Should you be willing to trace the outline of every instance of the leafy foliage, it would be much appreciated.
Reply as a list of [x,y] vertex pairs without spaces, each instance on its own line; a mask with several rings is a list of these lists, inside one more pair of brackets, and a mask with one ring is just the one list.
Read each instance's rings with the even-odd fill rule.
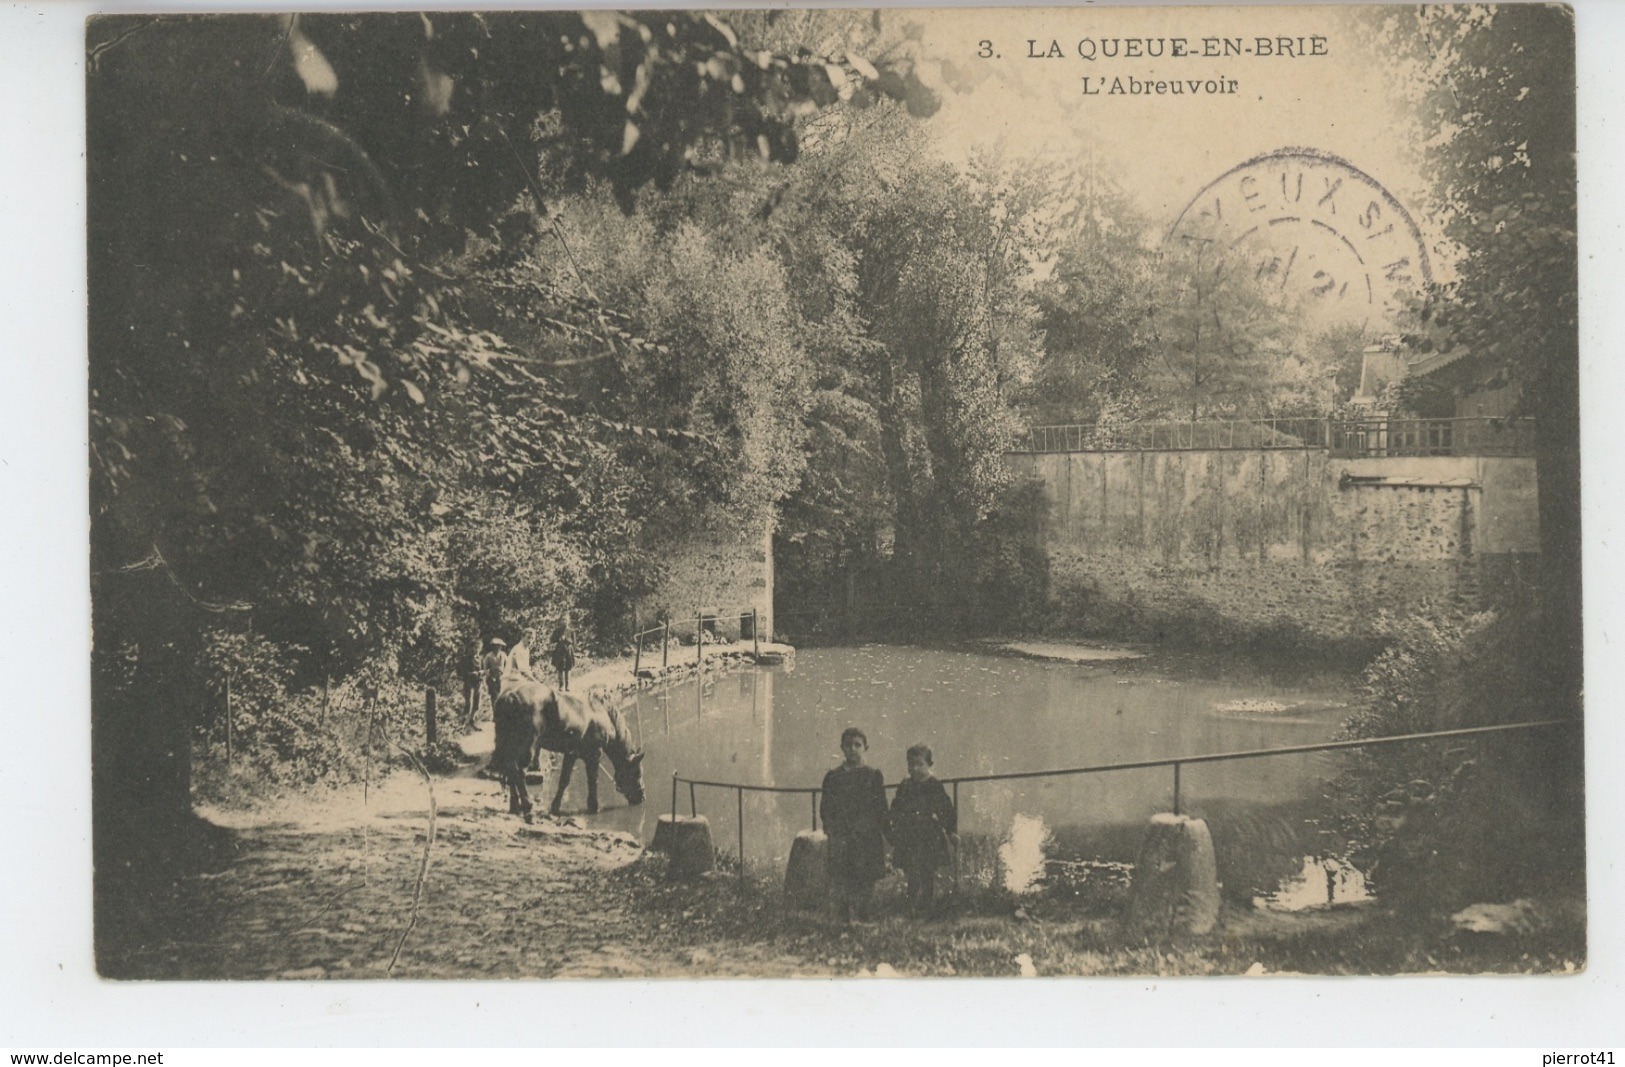
[[[659,572],[640,531],[660,502],[643,497],[652,452],[722,499],[775,493],[796,471],[760,414],[790,384],[769,364],[739,406],[713,396],[700,431],[581,395],[559,365],[661,353],[580,279],[541,278],[524,263],[556,230],[547,196],[601,187],[626,211],[637,195],[737,159],[789,162],[800,153],[800,123],[824,106],[892,98],[924,114],[935,101],[906,62],[747,48],[722,20],[695,12],[357,15],[112,16],[91,21],[87,33],[92,563],[94,603],[97,844],[162,875],[172,854],[158,847],[185,818],[191,729],[220,676],[241,677],[250,747],[324,775],[314,750],[333,737],[311,711],[311,686],[441,682],[483,635],[575,619],[586,642],[613,645],[628,629],[627,608]],[[728,476],[727,452],[749,457],[743,482]],[[699,274],[708,250],[697,247],[687,270]],[[765,332],[732,346],[743,359]],[[101,854],[98,873],[128,869]]]
[[777,581],[782,598],[826,600],[843,567],[880,568],[888,573],[865,591],[920,605],[943,590],[937,577],[976,562],[981,526],[1000,502],[1005,478],[999,459],[1015,425],[1009,397],[1031,374],[1040,346],[1026,278],[1041,188],[988,169],[968,176],[927,160],[902,108],[838,108],[820,117],[798,166],[787,174],[740,166],[708,182],[680,182],[631,219],[619,218],[589,193],[561,201],[560,219],[578,253],[573,264],[535,265],[556,279],[574,268],[634,314],[638,331],[660,344],[581,368],[579,384],[653,423],[693,432],[696,442],[651,438],[637,443],[641,466],[661,473],[648,487],[662,502],[649,527],[710,521],[708,507],[778,508]]
[[[1449,414],[1459,394],[1512,383],[1522,389],[1524,410],[1536,416],[1541,530],[1540,604],[1535,612],[1510,611],[1495,619],[1416,618],[1396,627],[1392,646],[1367,673],[1372,706],[1348,724],[1352,736],[1563,716],[1579,708],[1578,427],[1572,10],[1552,6],[1500,5],[1491,7],[1434,7],[1374,16],[1409,74],[1399,82],[1417,109],[1435,201],[1432,208],[1456,254],[1456,280],[1436,287],[1418,313],[1408,341],[1416,350],[1452,352],[1457,358],[1446,373],[1407,387],[1404,403],[1433,414]],[[1578,891],[1584,864],[1581,752],[1577,732],[1370,752],[1352,762],[1338,795],[1355,855],[1388,897],[1410,903],[1500,899],[1539,890]]]
[[1432,7],[1394,16],[1386,27],[1391,43],[1406,41],[1417,67],[1409,84],[1424,132],[1431,137],[1424,159],[1436,189],[1434,211],[1458,251],[1457,279],[1439,287],[1426,314],[1441,332],[1416,338],[1421,349],[1462,347],[1487,378],[1504,369],[1531,384],[1571,360],[1576,308],[1574,66],[1574,12],[1557,6]]
[[1090,157],[1079,167],[1046,175],[1051,191],[1043,210],[1043,232],[1027,251],[1042,268],[1033,288],[1043,330],[1044,352],[1030,384],[1012,398],[1031,423],[1091,423],[1105,427],[1145,419],[1323,416],[1352,396],[1358,386],[1365,338],[1360,326],[1318,326],[1309,309],[1243,266],[1247,250],[1188,234],[1176,245],[1158,248],[1155,230],[1114,178],[1111,167]]
[[[1481,900],[1508,900],[1535,891],[1573,892],[1583,877],[1583,802],[1577,778],[1550,772],[1571,758],[1579,737],[1545,732],[1424,742],[1356,750],[1331,788],[1351,857],[1383,898],[1402,906],[1446,908]],[[1351,739],[1399,735],[1546,718],[1550,715],[1526,637],[1528,617],[1442,612],[1384,619],[1388,645],[1364,673],[1368,703],[1345,723],[1343,735]]]
[[1151,228],[1104,166],[1091,158],[1082,172],[1055,176],[1060,210],[1049,227],[1059,238],[1046,280],[1034,290],[1045,340],[1045,355],[1029,388],[1018,395],[1018,401],[1035,423],[1109,422],[1135,416],[1145,407],[1148,366],[1155,352],[1152,287],[1157,261],[1145,238]]
[[1041,349],[1033,306],[1022,285],[1029,267],[1021,252],[1039,190],[989,163],[965,178],[925,165],[899,172],[895,186],[869,202],[870,211],[861,222],[855,303],[875,345],[863,371],[879,417],[879,443],[892,500],[895,555],[907,603],[929,610],[947,580],[972,553],[974,527],[988,515],[1006,476],[998,457],[1013,439],[1017,425],[1005,394],[1007,384],[1026,380]]
[[[1456,255],[1455,280],[1438,286],[1418,313],[1409,341],[1418,351],[1448,351],[1460,357],[1444,377],[1452,394],[1514,385],[1523,399],[1516,413],[1535,415],[1540,502],[1543,621],[1538,629],[1547,647],[1541,669],[1561,705],[1578,710],[1581,667],[1576,189],[1575,64],[1574,12],[1559,5],[1432,6],[1375,16],[1384,46],[1405,60],[1399,85],[1416,107],[1424,162],[1435,193],[1432,211]],[[1421,408],[1431,398],[1412,394],[1412,403]]]
[[1360,388],[1365,348],[1369,342],[1363,326],[1356,324],[1339,324],[1315,331],[1303,345],[1299,379],[1301,391],[1291,402],[1293,410],[1282,414],[1321,414],[1347,405]]
[[1269,413],[1271,387],[1292,364],[1291,347],[1301,328],[1298,311],[1280,288],[1266,285],[1241,266],[1242,254],[1205,241],[1193,241],[1189,247],[1167,250],[1161,258],[1153,329],[1155,356],[1147,370],[1149,390],[1169,406],[1169,414],[1187,416],[1193,421],[1202,417],[1245,417]]

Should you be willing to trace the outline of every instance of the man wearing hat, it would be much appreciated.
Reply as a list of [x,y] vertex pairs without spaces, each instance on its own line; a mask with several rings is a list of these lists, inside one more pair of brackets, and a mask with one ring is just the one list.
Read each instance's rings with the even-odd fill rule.
[[501,638],[492,637],[486,641],[486,650],[481,659],[481,667],[484,676],[494,718],[495,703],[501,688],[502,676],[507,658],[505,651],[507,644]]

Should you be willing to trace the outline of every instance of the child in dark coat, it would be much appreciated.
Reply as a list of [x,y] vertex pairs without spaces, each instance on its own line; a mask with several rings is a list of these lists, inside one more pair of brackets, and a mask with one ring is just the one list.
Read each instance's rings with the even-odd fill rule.
[[851,726],[842,733],[841,748],[846,762],[827,773],[823,781],[820,813],[828,841],[828,867],[838,917],[845,921],[869,918],[874,883],[884,875],[887,808],[882,772],[863,763],[868,743],[862,730]]
[[916,914],[928,914],[933,902],[937,869],[952,863],[952,846],[957,830],[957,814],[941,782],[932,775],[933,755],[928,745],[918,744],[907,749],[908,778],[901,783],[891,807],[889,819],[894,861],[906,873],[909,897]]
[[570,673],[575,663],[573,647],[566,628],[562,626],[556,628],[552,636],[551,662],[555,669],[561,691],[569,691]]

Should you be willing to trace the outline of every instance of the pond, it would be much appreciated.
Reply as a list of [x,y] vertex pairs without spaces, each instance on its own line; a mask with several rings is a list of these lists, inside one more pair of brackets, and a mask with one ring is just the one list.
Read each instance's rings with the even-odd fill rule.
[[[641,808],[610,807],[594,822],[651,837],[657,816],[672,809],[671,775],[757,785],[816,787],[840,758],[838,739],[845,726],[859,725],[870,739],[869,760],[893,784],[905,774],[904,750],[918,741],[932,746],[938,778],[1142,761],[1178,756],[1315,743],[1330,739],[1349,710],[1350,692],[1283,686],[1260,680],[1217,680],[1176,676],[1150,660],[1132,664],[1032,659],[993,652],[876,645],[800,650],[791,668],[749,668],[642,692],[626,711],[646,752],[647,803]],[[1042,844],[1045,855],[1131,861],[1147,817],[1172,808],[1173,772],[1165,767],[1066,777],[963,784],[958,792],[962,835],[1009,844],[1013,835]],[[1307,754],[1188,766],[1181,769],[1181,809],[1208,818],[1231,891],[1267,893],[1280,878],[1300,872],[1316,836],[1305,818],[1335,768],[1335,755]],[[746,862],[753,867],[783,866],[796,831],[814,827],[810,797],[746,793],[743,813]],[[708,816],[717,848],[737,853],[739,813],[735,791],[700,786],[694,794],[697,811]],[[679,792],[679,811],[688,815],[691,799],[686,784]]]

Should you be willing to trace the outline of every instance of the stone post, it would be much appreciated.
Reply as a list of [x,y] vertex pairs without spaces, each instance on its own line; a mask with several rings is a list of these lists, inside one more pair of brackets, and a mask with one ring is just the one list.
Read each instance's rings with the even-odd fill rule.
[[796,833],[787,865],[785,883],[786,893],[797,906],[816,908],[829,899],[830,885],[827,863],[828,839],[823,831],[806,830]]
[[1152,817],[1139,851],[1131,883],[1129,923],[1153,936],[1200,935],[1210,932],[1218,922],[1220,900],[1212,838],[1204,820],[1162,812]]
[[690,817],[662,815],[658,818],[655,836],[649,847],[651,851],[665,851],[670,857],[669,876],[675,879],[694,879],[715,869],[715,857],[708,820],[703,815]]

